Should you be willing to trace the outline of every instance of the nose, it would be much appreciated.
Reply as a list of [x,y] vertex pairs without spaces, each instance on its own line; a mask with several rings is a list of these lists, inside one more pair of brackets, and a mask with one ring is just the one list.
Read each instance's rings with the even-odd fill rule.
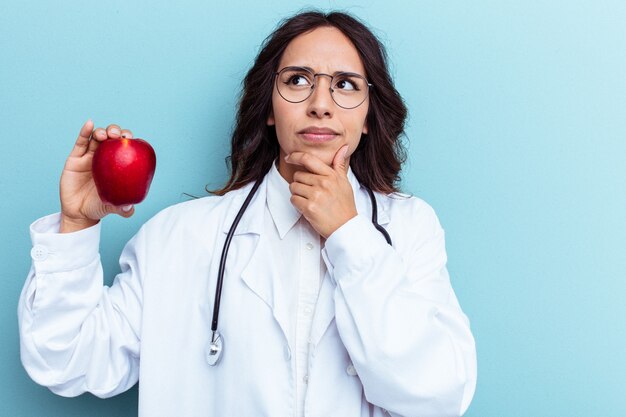
[[[331,95],[330,86],[332,76],[324,74],[316,74],[315,86],[311,95],[308,101],[308,107],[307,111],[310,116],[319,118],[328,117],[332,117],[333,113],[334,105],[335,104]],[[327,78],[327,81],[322,81]]]

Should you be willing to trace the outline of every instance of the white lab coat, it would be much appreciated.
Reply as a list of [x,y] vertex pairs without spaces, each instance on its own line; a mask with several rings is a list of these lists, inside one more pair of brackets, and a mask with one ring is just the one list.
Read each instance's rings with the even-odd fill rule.
[[[59,214],[42,218],[31,226],[33,264],[18,304],[22,362],[31,378],[62,396],[75,396],[87,391],[104,398],[127,390],[139,380],[139,417],[295,416],[295,363],[286,326],[290,313],[284,291],[275,275],[270,247],[262,236],[267,186],[263,182],[235,233],[227,262],[219,322],[225,348],[220,363],[212,368],[206,361],[219,259],[227,232],[251,186],[220,197],[212,196],[168,207],[145,224],[124,249],[120,259],[121,271],[110,288],[103,285],[103,274],[98,252],[100,225],[71,234],[57,234]],[[448,279],[443,231],[432,209],[420,199],[377,195],[379,223],[387,229],[393,240],[392,248],[372,225],[369,197],[349,172],[359,214],[329,237],[322,252],[328,272],[323,279],[312,325],[305,414],[312,417],[403,416],[460,416],[470,404],[476,381],[475,346],[467,318],[461,310]]]

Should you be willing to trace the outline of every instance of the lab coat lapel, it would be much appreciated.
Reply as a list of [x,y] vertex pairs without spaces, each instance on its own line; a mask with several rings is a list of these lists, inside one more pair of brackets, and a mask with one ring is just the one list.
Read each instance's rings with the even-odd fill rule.
[[321,286],[315,311],[314,319],[311,328],[310,340],[313,345],[317,345],[319,341],[334,318],[335,314],[334,293],[336,286],[335,282],[330,277],[328,271],[326,273]]
[[[265,220],[265,212],[267,189],[267,178],[266,176],[242,219],[233,239],[231,247],[237,244],[238,239],[254,239],[250,257],[241,273],[241,278],[248,288],[260,298],[272,311],[273,315],[283,332],[286,340],[290,340],[288,330],[288,305],[285,292],[281,285],[276,268],[273,262],[272,248],[265,241],[262,233]],[[240,207],[249,192],[245,191],[238,207]],[[234,215],[233,220],[239,208],[233,208]],[[226,232],[230,226],[232,219],[225,228]],[[252,247],[249,245],[241,245],[245,247]]]
[[271,252],[271,248],[263,239],[263,235],[255,236],[257,243],[249,262],[242,272],[241,276],[244,283],[271,309],[275,319],[284,333],[286,342],[291,340],[289,336],[289,320],[286,295],[274,263],[270,261],[273,257]]

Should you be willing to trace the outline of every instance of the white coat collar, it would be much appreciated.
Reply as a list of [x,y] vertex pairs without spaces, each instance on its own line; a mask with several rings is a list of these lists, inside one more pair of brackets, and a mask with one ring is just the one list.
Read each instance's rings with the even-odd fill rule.
[[302,215],[293,205],[290,200],[291,194],[289,187],[289,183],[281,176],[274,162],[270,171],[267,175],[267,205],[271,216],[277,229],[280,239],[283,239],[288,232],[298,221]]

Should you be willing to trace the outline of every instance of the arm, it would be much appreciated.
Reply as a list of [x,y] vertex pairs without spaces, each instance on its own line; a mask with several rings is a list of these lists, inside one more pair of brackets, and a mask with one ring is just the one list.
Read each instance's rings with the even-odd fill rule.
[[142,293],[140,274],[142,267],[137,260],[136,252],[143,246],[141,232],[127,244],[120,261],[122,271],[111,288],[103,286],[103,275],[98,250],[100,229],[98,225],[72,233],[56,233],[60,226],[60,215],[52,215],[35,222],[31,227],[33,263],[19,301],[18,310],[22,363],[33,380],[60,395],[75,396],[87,391],[101,397],[109,397],[131,388],[138,379]]
[[474,342],[467,319],[460,308],[450,284],[446,266],[444,234],[432,209],[418,199],[406,200],[403,208],[397,203],[390,229],[395,247],[391,248],[367,218],[357,214],[353,193],[348,178],[349,156],[344,145],[336,153],[331,167],[312,154],[295,152],[287,156],[286,162],[305,169],[294,173],[290,187],[292,203],[321,235],[327,239],[323,255],[329,272],[337,284],[335,296],[335,314],[338,331],[362,382],[367,401],[388,410],[395,416],[459,416],[465,412],[473,396],[476,380],[476,358]]
[[88,391],[100,396],[113,395],[132,386],[137,379],[139,347],[138,333],[141,304],[140,268],[135,257],[137,238],[130,242],[121,258],[122,273],[111,288],[103,287],[102,272],[98,250],[99,240],[99,220],[112,212],[128,218],[134,211],[134,207],[115,207],[100,200],[92,176],[92,161],[94,153],[101,141],[122,136],[131,139],[133,133],[116,125],[95,129],[90,119],[82,127],[72,150],[65,163],[60,182],[61,213],[41,219],[31,226],[32,251],[33,263],[21,295],[18,308],[22,361],[26,369],[34,380],[61,395],[72,396]]
[[428,205],[420,201],[411,212],[391,218],[396,224],[391,231],[395,247],[390,247],[368,219],[360,215],[346,223],[328,238],[323,254],[330,273],[337,284],[335,298],[337,327],[364,387],[367,401],[390,411],[393,416],[459,416],[465,412],[473,396],[476,380],[476,359],[474,342],[467,319],[460,308],[450,283],[446,267],[444,234],[434,213]]

